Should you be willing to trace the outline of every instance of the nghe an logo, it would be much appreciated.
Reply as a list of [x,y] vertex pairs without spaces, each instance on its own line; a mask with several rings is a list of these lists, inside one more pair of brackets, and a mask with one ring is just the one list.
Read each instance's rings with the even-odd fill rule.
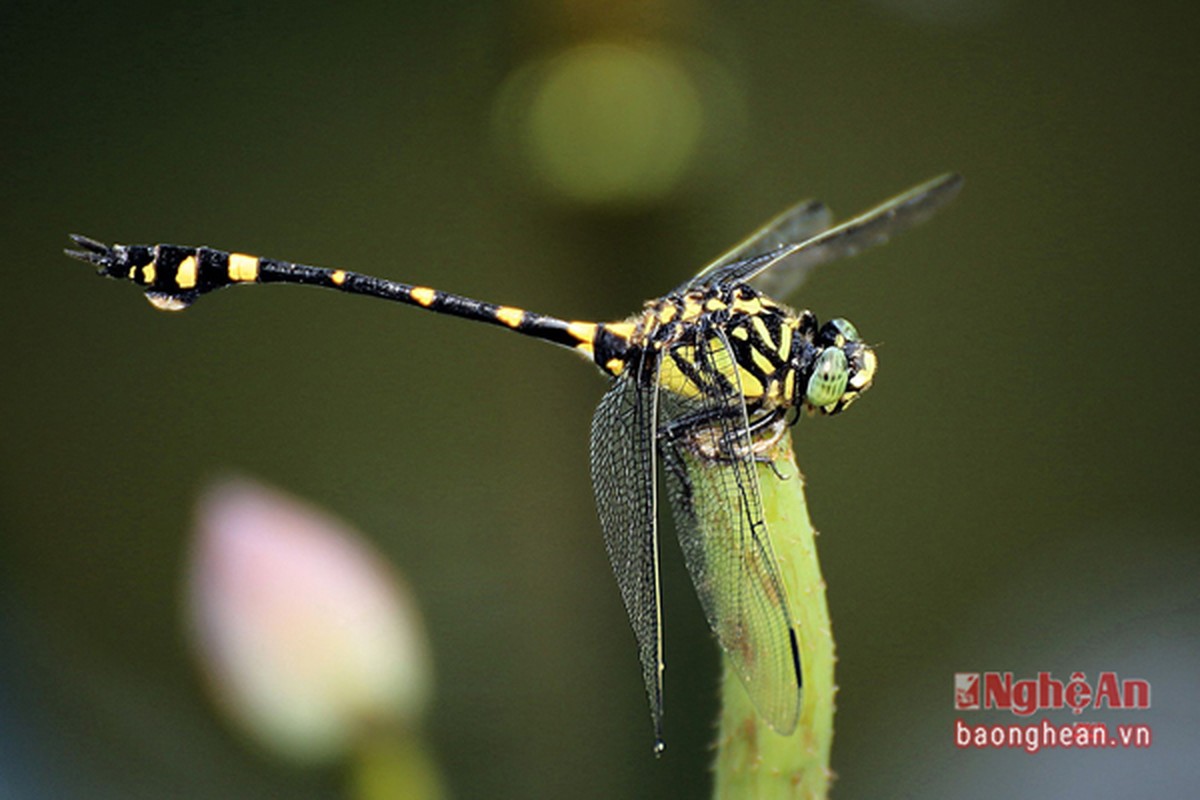
[[980,673],[955,673],[955,709],[960,710],[978,710],[980,706]]
[[1142,679],[1119,679],[1115,671],[1100,672],[1094,683],[1089,682],[1084,672],[1073,672],[1066,683],[1052,677],[1051,672],[1038,672],[1036,678],[1014,680],[1012,672],[955,673],[954,680],[956,710],[1000,709],[1009,711],[1018,716],[1029,716],[1038,711],[1070,708],[1074,714],[1080,714],[1086,709],[1150,709],[1150,683]]

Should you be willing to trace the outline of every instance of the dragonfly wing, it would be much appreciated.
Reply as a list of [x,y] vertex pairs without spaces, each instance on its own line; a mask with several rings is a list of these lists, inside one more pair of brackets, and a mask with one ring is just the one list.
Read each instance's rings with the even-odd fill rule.
[[663,390],[660,402],[660,440],[666,485],[687,567],[710,625],[763,718],[781,735],[794,731],[799,715],[801,673],[795,628],[764,518],[746,408],[729,344],[719,329],[711,328],[686,356],[696,366],[692,374],[711,381],[707,391],[685,394]]
[[659,558],[656,522],[657,506],[655,432],[657,408],[657,359],[642,358],[617,377],[595,411],[591,428],[590,453],[593,487],[608,554],[636,639],[658,744],[662,742],[662,651]]
[[778,215],[741,242],[709,264],[694,277],[676,290],[683,291],[707,284],[724,268],[746,259],[779,250],[785,246],[802,242],[811,238],[832,225],[832,214],[821,201],[806,200],[800,202]]
[[775,298],[785,298],[799,287],[813,268],[827,262],[854,255],[868,248],[884,243],[896,234],[924,222],[958,194],[963,184],[962,175],[947,173],[918,186],[854,218],[821,233],[802,243],[779,250],[773,258],[761,262],[747,261],[732,266],[720,275],[720,279],[731,282],[752,281],[756,288]]

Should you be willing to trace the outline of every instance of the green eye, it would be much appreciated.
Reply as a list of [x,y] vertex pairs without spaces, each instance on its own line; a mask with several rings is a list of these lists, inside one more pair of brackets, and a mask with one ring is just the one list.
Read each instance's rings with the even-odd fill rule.
[[847,358],[841,349],[828,348],[818,358],[806,388],[805,401],[813,407],[822,407],[830,405],[840,400],[846,390],[849,374]]
[[861,342],[860,336],[854,325],[844,318],[836,318],[829,321],[829,324],[836,328],[846,341],[853,342]]

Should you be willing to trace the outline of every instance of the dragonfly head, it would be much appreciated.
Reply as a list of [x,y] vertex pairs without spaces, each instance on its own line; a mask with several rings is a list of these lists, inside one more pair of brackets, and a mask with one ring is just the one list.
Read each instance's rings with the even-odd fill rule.
[[800,377],[808,377],[797,384],[803,386],[803,397],[796,400],[810,410],[829,415],[841,412],[871,386],[877,365],[877,360],[873,349],[862,341],[855,327],[846,319],[836,318],[825,323],[817,333],[812,345],[813,353],[809,370],[801,370]]

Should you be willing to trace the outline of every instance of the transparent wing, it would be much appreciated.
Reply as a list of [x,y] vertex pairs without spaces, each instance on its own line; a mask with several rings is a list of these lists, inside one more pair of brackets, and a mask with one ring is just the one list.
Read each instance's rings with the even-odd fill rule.
[[657,383],[657,359],[646,359],[644,364],[633,364],[615,380],[597,408],[592,421],[590,456],[593,486],[607,551],[637,641],[658,747],[662,740],[662,657],[661,610],[656,513],[657,504],[655,438]]
[[771,220],[737,245],[709,264],[679,289],[689,289],[709,283],[709,277],[721,269],[735,262],[776,251],[788,245],[799,243],[809,239],[832,225],[832,213],[822,202],[814,200],[804,200],[791,207]]
[[894,235],[925,221],[956,196],[963,184],[962,176],[950,172],[922,184],[850,220],[823,232],[803,243],[781,251],[770,262],[732,269],[723,278],[734,282],[753,280],[755,286],[772,297],[783,298],[798,288],[813,268],[827,262],[855,255],[865,249],[885,243]]
[[712,328],[686,355],[705,390],[682,395],[664,389],[660,401],[660,443],[667,489],[687,567],[711,627],[731,661],[760,714],[779,734],[792,733],[799,716],[801,676],[795,629],[763,515],[747,413],[730,347],[719,330]]
[[782,245],[759,256],[745,258],[725,265],[706,276],[704,283],[732,283],[752,281],[756,287],[770,296],[782,299],[798,289],[813,268],[827,262],[854,255],[863,250],[884,243],[897,233],[924,222],[958,194],[963,184],[962,175],[947,173],[918,186],[846,222],[819,233],[803,242]]

